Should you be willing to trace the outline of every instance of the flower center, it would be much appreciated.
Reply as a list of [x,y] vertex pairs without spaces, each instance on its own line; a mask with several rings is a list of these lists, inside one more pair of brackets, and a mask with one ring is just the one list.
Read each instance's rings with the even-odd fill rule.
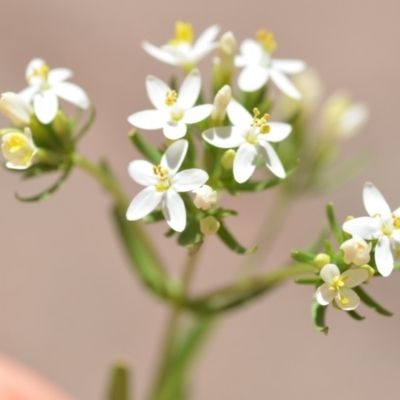
[[259,132],[262,134],[265,134],[270,132],[270,127],[267,123],[269,118],[269,115],[265,113],[262,117],[259,118],[260,112],[257,108],[254,108],[253,111],[254,116],[252,121],[251,126],[255,128],[259,128]]
[[164,168],[160,165],[156,166],[153,166],[153,173],[157,176],[159,177],[159,182],[156,183],[155,186],[157,192],[163,192],[167,190],[171,187],[171,182],[168,176],[169,170]]
[[177,92],[174,90],[170,91],[167,91],[165,100],[165,104],[168,106],[170,106],[174,105],[177,101]]
[[271,32],[264,29],[256,31],[256,36],[258,42],[259,42],[265,51],[266,52],[270,54],[277,48],[277,44],[274,38],[274,36]]
[[169,40],[168,44],[172,46],[177,46],[183,43],[185,44],[189,44],[189,45],[193,43],[193,29],[191,24],[189,23],[185,23],[181,21],[177,21],[175,25],[175,36],[173,39]]
[[258,133],[257,133],[253,130],[249,130],[251,131],[247,131],[244,137],[247,142],[253,145],[258,145]]
[[27,141],[27,139],[24,135],[16,133],[17,134],[12,134],[10,137],[4,144],[9,152],[11,153],[15,153],[23,149]]
[[336,292],[338,296],[340,302],[344,305],[348,304],[350,300],[341,293],[341,289],[345,286],[345,282],[349,279],[347,275],[342,275],[340,276],[335,276],[329,289]]
[[44,63],[40,66],[36,68],[34,68],[32,72],[27,78],[28,83],[35,77],[39,77],[43,79],[46,83],[47,82],[48,76],[50,69],[48,65]]
[[392,224],[388,223],[384,222],[386,223],[382,223],[381,230],[383,234],[383,235],[387,236],[391,236],[393,231],[393,227]]

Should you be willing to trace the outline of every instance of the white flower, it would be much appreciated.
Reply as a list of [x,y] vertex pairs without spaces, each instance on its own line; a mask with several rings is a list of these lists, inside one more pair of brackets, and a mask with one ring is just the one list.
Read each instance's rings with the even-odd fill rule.
[[233,174],[235,179],[238,183],[242,183],[248,180],[255,170],[258,156],[261,156],[267,168],[278,177],[283,178],[286,176],[285,171],[277,154],[269,142],[279,142],[286,138],[291,132],[291,128],[290,124],[274,122],[269,123],[267,114],[261,117],[258,109],[254,109],[254,117],[240,104],[236,101],[232,100],[227,109],[228,116],[234,126],[230,127],[219,127],[206,130],[202,136],[209,143],[220,148],[232,148],[239,147],[236,152],[233,164]]
[[343,230],[353,235],[356,235],[367,240],[377,240],[375,248],[375,262],[378,270],[384,277],[388,276],[392,272],[394,265],[394,256],[396,247],[400,245],[400,207],[392,212],[379,190],[371,183],[367,182],[364,186],[363,193],[363,199],[364,205],[370,217],[364,217],[356,218],[346,221],[343,225]]
[[342,243],[340,248],[344,253],[344,262],[348,264],[354,263],[356,266],[360,266],[366,264],[370,261],[370,252],[372,247],[371,243],[367,244],[363,238],[356,236],[352,236],[354,237]]
[[142,47],[148,54],[161,61],[168,64],[181,67],[187,72],[193,69],[199,61],[214,49],[215,49],[217,45],[214,41],[219,31],[219,27],[215,25],[209,27],[198,37],[197,41],[193,44],[193,30],[191,25],[180,21],[178,21],[175,26],[175,38],[171,40],[165,45],[161,47],[157,47],[147,42],[142,42]]
[[257,41],[250,39],[245,40],[241,45],[241,55],[237,56],[235,62],[237,67],[244,67],[239,76],[238,84],[240,89],[244,91],[251,92],[258,90],[271,79],[280,90],[287,95],[294,98],[301,98],[301,94],[284,74],[293,74],[301,72],[305,67],[304,62],[299,60],[275,60],[271,58],[271,53],[276,49],[276,44],[272,34],[264,30],[257,31]]
[[176,231],[180,232],[183,231],[186,225],[186,212],[183,200],[177,192],[187,192],[200,187],[208,180],[208,175],[205,171],[198,169],[190,169],[178,172],[187,152],[188,144],[187,140],[178,140],[169,146],[162,158],[160,165],[156,166],[144,160],[137,160],[130,163],[128,169],[129,174],[133,180],[142,185],[147,187],[140,192],[132,201],[129,206],[126,214],[128,220],[137,220],[142,218],[150,213],[160,204],[165,218],[169,226]]
[[195,206],[200,209],[204,210],[208,210],[209,209],[216,203],[217,199],[217,192],[207,185],[203,185],[203,186],[192,191],[192,192],[196,194],[196,196],[194,200],[193,201]]
[[146,80],[146,87],[149,98],[156,109],[143,111],[135,113],[128,117],[128,122],[136,127],[149,130],[153,130],[163,128],[164,135],[169,139],[174,140],[182,138],[186,134],[187,128],[186,124],[191,124],[196,123],[208,117],[211,113],[213,105],[209,104],[194,106],[201,89],[201,79],[198,69],[191,71],[185,78],[178,93],[170,89],[168,85],[156,77],[148,76]]
[[0,102],[0,110],[15,126],[20,127],[25,127],[30,124],[31,120],[31,116],[33,113],[33,109],[22,97],[15,93],[11,92],[6,92],[1,95]]
[[334,264],[327,264],[322,269],[319,276],[326,282],[318,288],[316,292],[316,299],[318,303],[324,306],[329,304],[334,300],[337,305],[342,309],[346,311],[353,310],[359,305],[360,301],[359,297],[356,292],[350,289],[359,285],[368,279],[368,272],[365,270],[360,268],[350,269],[341,274],[339,268]]
[[34,111],[39,121],[45,124],[50,123],[54,118],[58,109],[58,97],[59,97],[83,109],[87,109],[90,104],[89,100],[86,94],[81,88],[74,84],[64,81],[72,76],[72,71],[64,68],[50,69],[43,59],[36,58],[29,63],[26,70],[26,78],[29,86],[18,94],[28,103],[33,102]]
[[6,167],[12,169],[26,169],[31,166],[35,155],[38,150],[33,141],[31,132],[29,128],[25,128],[24,133],[18,131],[10,132],[2,136],[2,151],[5,158],[8,162],[6,163]]

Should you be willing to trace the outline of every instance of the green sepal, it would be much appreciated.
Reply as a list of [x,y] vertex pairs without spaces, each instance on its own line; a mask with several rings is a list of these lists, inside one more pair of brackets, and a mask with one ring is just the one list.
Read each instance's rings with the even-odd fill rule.
[[331,260],[334,260],[335,258],[335,253],[329,240],[327,239],[325,239],[324,242],[325,253],[331,257]]
[[225,218],[238,215],[238,212],[234,210],[219,208],[215,209],[213,209],[208,211],[208,214],[211,215],[215,216],[217,218]]
[[217,230],[217,234],[227,247],[238,254],[250,254],[256,251],[258,246],[256,245],[252,246],[251,248],[247,249],[238,243],[237,241],[231,234],[227,229],[225,225],[221,220],[220,222],[220,226],[218,232]]
[[87,120],[80,130],[76,133],[73,139],[74,142],[76,142],[80,140],[87,132],[90,128],[94,122],[96,117],[96,111],[95,107],[91,104],[90,108],[90,112],[89,116]]
[[131,400],[130,394],[129,381],[129,370],[125,365],[121,364],[115,364],[112,368],[107,397],[107,400]]
[[347,314],[354,319],[358,321],[361,321],[365,319],[367,317],[362,316],[355,311],[353,310],[349,311],[347,311]]
[[356,287],[352,289],[357,293],[360,298],[361,301],[369,307],[381,315],[389,317],[393,315],[393,313],[387,310],[380,305],[365,292],[360,286]]
[[338,226],[333,207],[333,203],[328,203],[326,207],[326,212],[330,228],[337,241],[339,245],[343,243],[344,240],[343,235],[342,229]]
[[113,216],[125,249],[131,263],[132,268],[140,277],[144,284],[148,286],[161,296],[164,297],[165,293],[165,280],[166,278],[160,267],[156,262],[152,254],[149,254],[147,247],[142,245],[141,240],[134,233],[130,224],[140,222],[131,222],[127,220],[125,215],[117,207],[113,207]]
[[161,160],[162,156],[161,152],[147,142],[136,130],[132,130],[128,135],[131,141],[141,154],[147,158],[150,162],[156,165],[159,165]]
[[22,197],[17,193],[15,193],[15,197],[19,200],[25,202],[35,202],[42,201],[48,199],[52,195],[59,189],[60,189],[67,179],[72,169],[72,164],[65,169],[65,170],[61,176],[51,187],[44,191],[34,196],[28,197]]
[[319,286],[321,283],[321,279],[318,277],[297,277],[295,280],[296,284],[312,285],[316,286],[317,285]]
[[297,250],[292,250],[291,252],[291,256],[293,260],[303,263],[303,262],[312,265],[314,265],[314,262],[315,254],[310,252]]
[[203,241],[203,235],[200,231],[199,221],[195,218],[191,218],[186,225],[185,229],[179,234],[178,241],[179,245],[187,247],[191,246],[202,241]]
[[325,317],[327,306],[323,306],[318,303],[315,299],[313,299],[311,311],[313,324],[314,324],[314,328],[319,332],[323,332],[325,335],[327,334],[329,329],[325,324]]

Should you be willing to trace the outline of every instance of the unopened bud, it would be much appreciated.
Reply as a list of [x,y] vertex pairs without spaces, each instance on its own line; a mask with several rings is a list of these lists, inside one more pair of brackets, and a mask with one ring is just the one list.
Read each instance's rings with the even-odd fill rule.
[[225,119],[226,112],[228,105],[232,98],[232,93],[231,89],[229,85],[225,85],[218,91],[214,99],[213,108],[211,115],[212,120],[221,122]]
[[368,274],[368,278],[363,282],[365,283],[367,283],[371,280],[375,273],[375,271],[370,265],[366,264],[361,266],[358,268],[365,270]]
[[29,128],[26,128],[24,132],[19,131],[15,130],[2,136],[2,151],[4,156],[7,161],[6,166],[11,169],[25,169],[29,167],[32,163],[34,157],[38,150],[33,142],[31,132]]
[[234,36],[232,32],[226,32],[221,38],[218,45],[218,56],[214,60],[214,87],[216,90],[222,87],[223,85],[231,83],[232,77],[235,71],[235,65],[236,41]]
[[1,95],[0,102],[0,109],[1,113],[7,117],[16,127],[25,127],[29,125],[31,121],[31,116],[33,113],[33,109],[22,97],[15,93],[11,92],[6,92]]
[[233,164],[236,153],[236,151],[232,149],[230,149],[226,151],[225,152],[221,158],[221,164],[224,169],[228,170],[228,171],[233,169]]
[[197,189],[193,190],[193,191],[196,195],[195,199],[193,201],[196,207],[203,210],[207,210],[209,209],[216,203],[217,199],[217,192],[207,185],[203,185],[203,186]]
[[229,32],[224,33],[221,38],[218,45],[218,53],[220,60],[221,63],[228,63],[228,61],[230,65],[233,65],[233,61],[235,56],[236,48],[236,40],[232,32],[228,31]]
[[331,262],[331,259],[329,255],[324,253],[321,253],[317,255],[316,256],[314,259],[314,264],[317,268],[322,269],[323,267]]
[[208,216],[200,220],[200,231],[205,235],[212,235],[216,233],[219,229],[220,225],[219,221],[214,217],[212,216]]
[[61,137],[68,137],[70,133],[70,125],[68,120],[65,114],[62,110],[58,110],[56,115],[52,122],[51,123],[52,128],[57,135]]

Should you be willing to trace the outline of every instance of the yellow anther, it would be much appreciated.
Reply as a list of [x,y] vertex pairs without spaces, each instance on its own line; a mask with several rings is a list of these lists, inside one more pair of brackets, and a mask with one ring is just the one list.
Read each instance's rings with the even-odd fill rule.
[[260,133],[265,134],[270,132],[270,127],[267,123],[269,118],[269,114],[265,114],[260,118],[259,119],[260,111],[256,108],[254,108],[253,111],[254,116],[251,125],[253,127],[259,128],[260,129]]
[[328,288],[333,291],[340,292],[340,289],[344,287],[345,283],[348,279],[348,277],[347,275],[344,275],[340,276],[335,276],[333,279],[332,285]]
[[392,232],[392,228],[389,226],[385,224],[384,224],[381,229],[382,233],[386,236],[391,236]]
[[341,294],[339,294],[339,299],[342,305],[347,305],[349,303],[349,299]]
[[168,106],[171,106],[175,104],[177,100],[177,92],[174,90],[170,91],[169,90],[166,94],[165,104]]
[[171,185],[171,183],[168,177],[169,170],[164,168],[160,165],[156,166],[153,166],[153,173],[157,176],[159,177],[159,182],[156,183],[155,186],[157,192],[161,192],[165,191],[169,189]]
[[46,64],[42,64],[40,67],[36,68],[33,69],[33,71],[27,78],[28,83],[35,77],[39,77],[43,78],[44,81],[47,81],[49,72],[50,70],[49,66]]
[[272,53],[277,47],[277,44],[275,40],[274,36],[271,32],[264,29],[256,31],[256,37],[259,43],[263,46],[264,50],[268,53]]
[[400,217],[395,215],[396,214],[392,214],[394,228],[396,229],[400,229]]
[[28,139],[21,134],[15,134],[10,137],[10,138],[5,144],[11,153],[15,153],[21,150],[25,145]]
[[191,24],[180,21],[177,21],[175,25],[175,37],[168,42],[169,45],[176,46],[182,43],[191,44],[193,43],[193,29]]

